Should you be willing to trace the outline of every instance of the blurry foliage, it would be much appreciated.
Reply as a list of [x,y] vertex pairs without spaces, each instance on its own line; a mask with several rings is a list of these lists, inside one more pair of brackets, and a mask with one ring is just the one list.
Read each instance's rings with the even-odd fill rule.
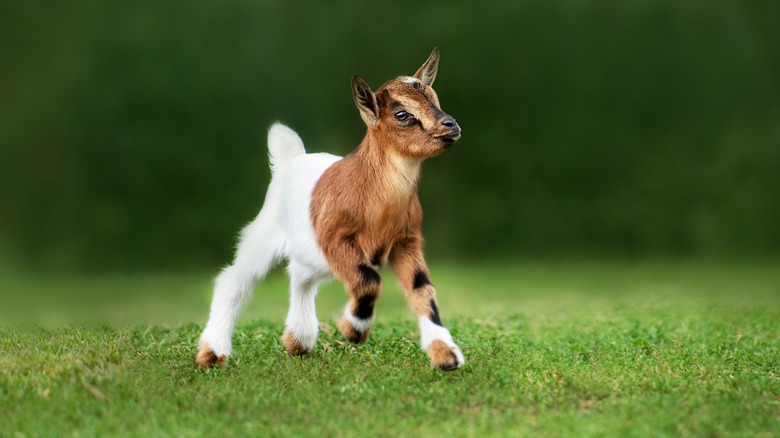
[[0,8],[0,190],[0,236],[7,252],[32,266],[211,266],[229,261],[235,234],[260,208],[269,176],[264,135],[271,122],[281,119],[300,132],[309,150],[347,154],[362,138],[364,128],[353,105],[348,82],[358,72],[375,88],[396,75],[413,73],[435,45],[442,49],[442,61],[436,86],[446,111],[457,118],[464,130],[463,139],[445,155],[427,162],[421,190],[429,252],[440,255],[486,257],[557,254],[778,254],[780,246],[780,3],[769,1],[642,0],[637,2],[554,0],[500,1],[487,4],[442,2],[380,7],[336,1],[325,4],[238,0],[226,2],[147,1],[124,3],[77,0],[68,2],[5,2]]

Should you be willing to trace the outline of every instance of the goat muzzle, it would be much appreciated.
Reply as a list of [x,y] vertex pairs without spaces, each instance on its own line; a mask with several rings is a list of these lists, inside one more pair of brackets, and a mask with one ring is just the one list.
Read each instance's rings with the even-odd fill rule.
[[444,143],[445,148],[449,147],[459,139],[461,135],[461,130],[454,118],[448,116],[441,121],[442,127],[448,128],[448,131],[443,134],[437,135],[436,138],[440,140]]

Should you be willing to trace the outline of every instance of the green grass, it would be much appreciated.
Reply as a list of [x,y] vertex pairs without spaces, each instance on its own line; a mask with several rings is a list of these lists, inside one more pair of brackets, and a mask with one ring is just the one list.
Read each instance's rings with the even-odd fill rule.
[[[390,280],[378,306],[379,318],[368,344],[357,346],[343,343],[331,320],[346,297],[336,283],[325,288],[318,303],[324,326],[318,347],[307,358],[288,358],[279,339],[284,315],[284,280],[278,276],[252,301],[234,336],[234,354],[227,367],[201,373],[194,365],[197,339],[208,304],[208,275],[151,275],[119,277],[41,279],[18,275],[5,276],[0,285],[21,295],[40,294],[29,304],[65,294],[56,311],[40,313],[35,304],[21,313],[38,327],[14,325],[0,330],[0,436],[251,436],[375,436],[777,436],[780,431],[780,277],[776,264],[710,263],[617,263],[509,264],[502,266],[445,266],[432,268],[442,304],[443,318],[466,355],[467,366],[450,374],[432,370],[418,346],[416,326]],[[65,302],[91,301],[86,311],[74,312]],[[120,297],[100,302],[99,290],[121,293]],[[167,313],[154,314],[144,312],[161,306]],[[4,302],[23,302],[4,294]]]

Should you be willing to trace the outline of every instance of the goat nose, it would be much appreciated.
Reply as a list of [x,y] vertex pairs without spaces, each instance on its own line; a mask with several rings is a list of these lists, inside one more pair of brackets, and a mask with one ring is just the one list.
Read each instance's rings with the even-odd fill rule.
[[455,136],[459,136],[461,131],[461,130],[455,119],[451,117],[446,117],[442,122],[441,121],[442,125],[450,129],[451,135]]

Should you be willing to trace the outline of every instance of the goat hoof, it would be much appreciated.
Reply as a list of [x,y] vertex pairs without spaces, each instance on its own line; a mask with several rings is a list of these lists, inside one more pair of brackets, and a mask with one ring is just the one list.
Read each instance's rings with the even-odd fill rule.
[[370,330],[363,332],[356,330],[352,323],[345,317],[342,317],[337,324],[338,329],[345,337],[349,341],[353,343],[358,344],[365,343],[369,336]]
[[430,345],[428,349],[428,354],[431,361],[431,366],[438,368],[444,371],[452,371],[462,366],[465,362],[462,354],[457,346],[450,346],[440,340],[435,340]]
[[311,350],[302,344],[295,338],[290,330],[286,330],[282,336],[282,340],[285,345],[287,352],[290,356],[302,356],[307,354]]
[[213,350],[206,343],[201,344],[199,353],[196,360],[197,364],[203,369],[209,369],[216,365],[224,365],[227,360],[227,356],[223,355],[218,357]]

